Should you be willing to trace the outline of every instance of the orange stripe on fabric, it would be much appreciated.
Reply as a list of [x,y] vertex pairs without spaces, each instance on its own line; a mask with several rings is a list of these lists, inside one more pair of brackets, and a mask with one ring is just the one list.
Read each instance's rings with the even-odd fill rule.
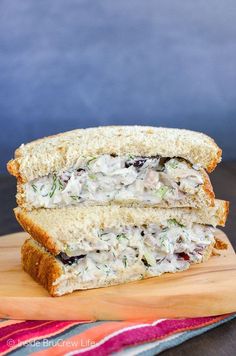
[[126,327],[131,326],[140,325],[140,323],[128,322],[109,322],[98,326],[90,328],[83,332],[70,338],[63,340],[64,344],[55,346],[46,350],[40,351],[32,354],[35,356],[46,356],[48,355],[53,356],[63,355],[68,352],[75,350],[80,350],[89,346],[91,346],[91,342],[96,343],[103,339],[105,337],[114,332],[121,330]]

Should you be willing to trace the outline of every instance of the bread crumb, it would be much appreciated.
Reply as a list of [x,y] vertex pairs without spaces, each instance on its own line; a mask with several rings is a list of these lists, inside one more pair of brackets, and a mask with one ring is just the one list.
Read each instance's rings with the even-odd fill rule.
[[216,252],[216,250],[214,248],[212,251],[212,256],[220,256],[220,253]]
[[215,243],[214,248],[220,250],[224,250],[228,248],[228,244],[218,238],[215,238]]

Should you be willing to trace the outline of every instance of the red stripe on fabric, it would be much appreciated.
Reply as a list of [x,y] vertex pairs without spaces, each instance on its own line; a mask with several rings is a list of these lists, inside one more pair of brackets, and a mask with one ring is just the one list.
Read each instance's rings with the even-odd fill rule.
[[167,337],[174,333],[186,331],[202,327],[214,323],[227,317],[228,316],[221,316],[217,317],[213,317],[193,318],[187,319],[165,320],[161,322],[155,326],[146,326],[122,332],[117,335],[112,337],[100,345],[91,349],[86,351],[81,350],[79,353],[75,351],[74,355],[82,354],[83,356],[96,354],[98,356],[110,355],[111,353],[119,351],[125,347],[134,346],[146,342],[150,342]]
[[[68,328],[74,325],[82,323],[81,322],[65,321],[60,322],[56,321],[46,321],[42,322],[36,321],[30,321],[32,322],[24,323],[20,324],[21,328],[18,330],[12,330],[5,335],[0,342],[0,353],[15,349],[19,347],[23,344],[30,340],[37,340],[46,336],[49,337],[53,334],[54,335],[60,333],[62,329]],[[22,324],[24,324],[24,328],[23,329]],[[9,344],[9,339],[11,341]]]
[[19,324],[19,323],[14,324],[0,328],[0,342],[2,338],[4,338],[10,334],[21,329],[25,329],[25,328],[29,327],[29,328],[44,324],[47,321],[36,321],[33,320],[29,321],[25,321]]

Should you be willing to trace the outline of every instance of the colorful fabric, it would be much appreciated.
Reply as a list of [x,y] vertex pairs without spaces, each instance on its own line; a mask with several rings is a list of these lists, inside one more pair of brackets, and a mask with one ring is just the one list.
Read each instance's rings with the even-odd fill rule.
[[189,339],[236,317],[236,314],[219,316],[183,319],[161,319],[152,321],[148,320],[140,322],[116,321],[101,321],[97,322],[83,321],[33,321],[0,320],[0,353],[3,355],[10,353],[17,356],[30,355],[38,356],[75,355],[93,355],[100,356],[113,354],[120,355],[156,355],[162,351],[177,345]]

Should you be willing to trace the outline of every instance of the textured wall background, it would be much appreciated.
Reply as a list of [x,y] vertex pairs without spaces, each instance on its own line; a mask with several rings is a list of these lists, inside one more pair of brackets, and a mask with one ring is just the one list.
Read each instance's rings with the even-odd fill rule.
[[156,0],[121,0],[117,1],[71,0],[32,1],[28,0],[0,0],[0,170],[4,171],[5,162],[12,156],[14,148],[20,144],[41,136],[79,127],[113,124],[145,124],[188,128],[203,131],[213,136],[224,149],[224,157],[229,160],[236,157],[236,0],[184,0],[180,1]]

